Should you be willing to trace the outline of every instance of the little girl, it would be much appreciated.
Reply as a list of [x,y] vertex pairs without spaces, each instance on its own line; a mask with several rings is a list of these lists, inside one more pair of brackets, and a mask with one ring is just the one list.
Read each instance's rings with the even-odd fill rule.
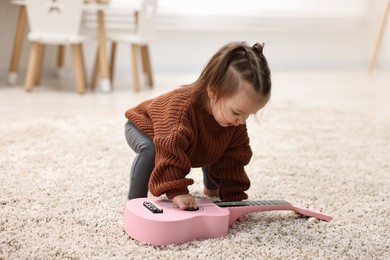
[[125,126],[125,134],[128,144],[137,154],[131,169],[130,185],[128,199],[147,197],[148,188],[155,197],[164,194],[176,204],[180,209],[193,210],[197,208],[195,198],[189,194],[188,186],[193,184],[193,180],[185,177],[193,167],[202,167],[204,182],[204,195],[219,197],[223,201],[237,201],[247,199],[246,191],[250,186],[250,181],[244,169],[251,159],[252,153],[249,143],[246,121],[250,114],[254,114],[264,107],[270,98],[271,86],[270,71],[266,59],[263,54],[263,46],[257,43],[251,46],[244,42],[233,42],[222,47],[210,60],[194,83],[186,85],[150,100],[145,101],[124,113],[128,120]]

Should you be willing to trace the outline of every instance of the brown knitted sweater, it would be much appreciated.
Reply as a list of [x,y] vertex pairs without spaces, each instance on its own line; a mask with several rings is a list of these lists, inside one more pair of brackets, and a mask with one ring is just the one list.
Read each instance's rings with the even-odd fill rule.
[[187,186],[193,184],[193,180],[185,177],[193,168],[209,165],[209,176],[219,187],[219,196],[222,201],[236,201],[246,199],[247,195],[244,191],[250,188],[250,181],[243,167],[248,164],[252,155],[246,125],[225,127],[221,127],[209,113],[199,103],[199,99],[184,88],[180,88],[153,99],[145,101],[137,106],[125,112],[125,116],[141,130],[153,139],[156,149],[155,167],[149,181],[149,189],[154,196],[159,196],[165,193],[170,200],[175,196],[190,193]]

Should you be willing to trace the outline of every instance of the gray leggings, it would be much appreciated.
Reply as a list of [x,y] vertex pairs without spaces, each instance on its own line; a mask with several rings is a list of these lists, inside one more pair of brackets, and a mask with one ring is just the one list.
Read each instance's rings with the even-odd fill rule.
[[131,169],[130,178],[130,182],[128,196],[129,200],[134,198],[147,197],[148,189],[148,185],[149,179],[154,167],[155,155],[155,146],[151,138],[145,134],[140,130],[131,122],[127,121],[125,125],[125,135],[127,142],[134,152],[137,154],[133,162]]
[[[129,185],[128,200],[136,198],[147,197],[148,191],[148,184],[150,177],[155,165],[155,159],[156,151],[155,146],[152,139],[140,130],[131,122],[127,121],[125,125],[125,135],[127,142],[132,149],[136,154],[135,158],[132,165],[130,175],[130,183]],[[204,184],[208,189],[219,189],[214,183],[208,176],[208,166],[202,167]]]

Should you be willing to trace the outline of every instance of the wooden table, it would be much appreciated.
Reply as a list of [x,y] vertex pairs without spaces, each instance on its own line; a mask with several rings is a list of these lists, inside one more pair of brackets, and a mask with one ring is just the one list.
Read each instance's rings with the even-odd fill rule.
[[[110,79],[106,49],[106,37],[105,18],[104,11],[108,8],[109,0],[85,0],[85,10],[96,10],[98,26],[99,56],[100,87],[102,91],[111,91],[111,83]],[[13,0],[11,3],[19,6],[19,13],[15,35],[11,59],[9,69],[9,76],[8,80],[9,84],[15,84],[17,80],[17,75],[19,68],[20,59],[27,22],[27,15],[25,1],[23,0]],[[63,66],[63,51],[60,49],[57,61],[57,66]],[[136,12],[137,5],[133,7]]]
[[99,60],[100,84],[100,89],[105,92],[111,91],[112,87],[109,72],[107,55],[106,50],[106,35],[105,22],[104,11],[107,7],[107,1],[97,1],[98,3],[94,1],[86,1],[85,5],[85,9],[95,10],[97,15],[98,28],[99,56],[98,54]]
[[374,50],[372,55],[368,69],[368,70],[370,73],[373,69],[376,63],[381,46],[383,40],[383,36],[385,31],[386,26],[388,17],[390,12],[390,0],[388,0],[385,10],[382,20],[382,21],[377,37],[375,44]]

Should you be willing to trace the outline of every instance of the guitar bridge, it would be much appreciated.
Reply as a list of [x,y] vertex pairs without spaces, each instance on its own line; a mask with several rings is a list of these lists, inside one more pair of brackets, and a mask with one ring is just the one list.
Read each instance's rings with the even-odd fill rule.
[[163,213],[163,209],[162,209],[159,207],[154,203],[150,201],[145,201],[144,200],[143,205],[153,213]]

